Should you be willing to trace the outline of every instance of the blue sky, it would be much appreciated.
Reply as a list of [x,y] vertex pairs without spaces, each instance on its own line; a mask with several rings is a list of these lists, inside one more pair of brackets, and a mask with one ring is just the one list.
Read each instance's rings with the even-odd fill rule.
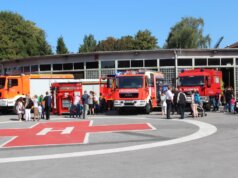
[[221,36],[225,36],[220,47],[224,47],[238,41],[238,22],[237,24],[238,15],[237,10],[238,4],[238,0],[201,0],[197,1],[189,0],[140,0],[120,0],[116,1],[110,0],[50,0],[0,0],[0,11],[4,10],[16,12],[23,16],[27,20],[35,22],[37,26],[43,29],[46,33],[49,44],[55,49],[58,37],[62,35],[69,51],[73,52],[77,52],[79,47],[83,42],[84,35],[93,34],[96,40],[103,40],[110,36],[118,38],[127,35],[135,35],[138,31],[147,29],[151,31],[154,36],[158,39],[158,44],[161,48],[164,44],[171,27],[181,20],[182,17],[192,16],[197,18],[200,17],[204,19],[205,23],[204,30],[204,35],[209,34],[212,39],[212,48]]

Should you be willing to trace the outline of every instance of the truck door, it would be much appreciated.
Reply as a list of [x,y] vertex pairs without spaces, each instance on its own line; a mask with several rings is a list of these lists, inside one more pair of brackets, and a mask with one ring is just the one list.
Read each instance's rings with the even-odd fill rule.
[[18,78],[9,78],[7,81],[8,97],[9,98],[13,98],[17,95],[21,93],[19,85],[19,81]]

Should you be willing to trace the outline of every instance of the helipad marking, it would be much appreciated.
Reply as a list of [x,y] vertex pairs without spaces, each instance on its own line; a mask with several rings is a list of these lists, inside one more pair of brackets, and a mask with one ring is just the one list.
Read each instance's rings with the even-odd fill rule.
[[124,152],[140,150],[145,149],[154,148],[162,146],[166,146],[175,144],[182,143],[198,139],[214,134],[217,130],[218,129],[214,126],[210,124],[199,121],[191,120],[175,120],[178,121],[184,122],[188,123],[193,124],[199,127],[198,131],[190,135],[179,138],[174,139],[165,141],[157,142],[146,144],[132,146],[117,148],[110,149],[96,150],[88,151],[76,152],[68,153],[54,154],[48,155],[30,156],[20,157],[6,158],[2,158],[0,159],[0,163],[7,163],[18,162],[29,161],[44,160],[53,159],[77,157],[89,156],[96,155],[100,155],[114,153]]

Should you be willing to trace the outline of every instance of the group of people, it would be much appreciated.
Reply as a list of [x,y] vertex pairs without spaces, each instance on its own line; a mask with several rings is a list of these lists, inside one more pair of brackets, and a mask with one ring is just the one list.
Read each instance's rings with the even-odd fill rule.
[[213,107],[213,111],[222,111],[218,108],[223,105],[224,106],[222,110],[225,112],[229,112],[234,113],[235,111],[235,106],[236,100],[235,102],[234,92],[232,88],[233,87],[229,87],[225,88],[225,89],[222,94],[216,93],[217,94],[213,97],[210,97],[211,104]]
[[95,115],[95,113],[99,113],[100,112],[102,113],[106,111],[107,109],[107,104],[105,98],[104,98],[101,93],[98,99],[98,97],[94,91],[90,91],[88,95],[88,91],[84,91],[84,93],[81,97],[81,99],[79,96],[75,96],[75,97],[74,101],[71,101],[69,108],[70,117],[76,117],[86,119],[87,117],[87,115]]
[[[176,89],[172,91],[172,87],[170,85],[167,90],[162,92],[161,97],[162,115],[166,115],[167,120],[168,119],[171,119],[170,114],[176,112],[180,114],[181,115],[180,119],[184,119],[184,116],[186,104],[188,100],[186,94],[180,88],[179,91],[176,87]],[[198,105],[202,104],[201,103],[199,92],[194,90],[192,91],[191,92],[191,106],[192,116],[194,117],[198,117]]]
[[[51,101],[51,97],[48,92],[46,92],[46,96],[40,95],[39,98],[36,94],[32,97],[29,96],[29,94],[26,94],[26,98],[23,99],[23,98],[18,99],[16,109],[18,116],[19,121],[24,121],[22,120],[29,121],[33,120],[36,121],[36,120],[38,121],[41,119],[45,119],[45,117],[48,121],[50,118]],[[33,117],[31,117],[31,112],[33,109]]]

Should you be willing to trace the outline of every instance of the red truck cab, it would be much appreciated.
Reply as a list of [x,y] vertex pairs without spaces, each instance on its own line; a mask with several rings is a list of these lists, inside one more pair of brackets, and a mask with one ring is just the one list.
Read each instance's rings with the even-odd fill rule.
[[207,109],[211,108],[210,107],[209,97],[214,97],[217,93],[221,94],[222,92],[222,73],[223,72],[212,69],[192,69],[194,70],[189,70],[183,71],[179,74],[178,79],[178,88],[180,88],[185,92],[188,97],[188,102],[191,102],[191,97],[189,97],[190,94],[192,90],[194,90],[198,91],[201,97],[201,100]]

